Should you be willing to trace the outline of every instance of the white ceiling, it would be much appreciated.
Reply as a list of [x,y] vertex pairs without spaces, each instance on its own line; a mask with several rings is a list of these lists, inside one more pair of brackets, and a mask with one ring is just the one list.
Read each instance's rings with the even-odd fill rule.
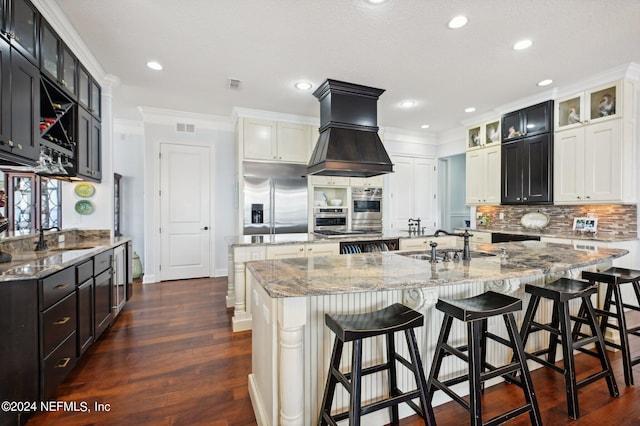
[[[378,104],[378,125],[421,131],[421,124],[431,124],[428,133],[439,133],[519,99],[553,93],[554,87],[566,87],[575,82],[632,62],[640,63],[640,0],[390,0],[376,7],[362,0],[55,0],[107,73],[117,76],[122,83],[114,90],[114,117],[140,119],[136,106],[155,107],[189,112],[229,116],[234,106],[313,117],[319,116],[319,103],[310,91],[302,92],[293,89],[294,82],[305,79],[317,87],[326,77],[386,89]],[[447,28],[447,22],[458,13],[469,17],[468,26],[456,31]],[[523,38],[531,38],[535,44],[526,51],[514,51],[511,45]],[[154,72],[144,65],[152,59],[164,64],[164,71]],[[418,104],[410,110],[399,108],[400,101],[414,99]],[[242,80],[239,90],[228,89],[228,78]],[[554,84],[545,88],[536,87],[537,81],[553,78]],[[477,109],[472,115],[463,111],[470,105]]]

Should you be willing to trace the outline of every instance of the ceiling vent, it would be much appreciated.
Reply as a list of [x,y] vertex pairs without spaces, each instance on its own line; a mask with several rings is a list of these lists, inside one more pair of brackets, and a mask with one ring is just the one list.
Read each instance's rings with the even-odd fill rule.
[[182,133],[195,133],[195,126],[194,124],[184,123],[177,123],[176,126],[176,131]]
[[239,89],[241,82],[241,81],[237,79],[229,78],[228,81],[228,87],[231,89],[235,89],[235,90]]

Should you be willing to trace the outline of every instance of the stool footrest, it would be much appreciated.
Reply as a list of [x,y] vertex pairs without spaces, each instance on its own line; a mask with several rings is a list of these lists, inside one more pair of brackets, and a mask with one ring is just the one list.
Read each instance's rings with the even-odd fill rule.
[[549,352],[548,350],[543,350],[545,351],[538,351],[534,353],[527,353],[526,357],[543,365],[544,366],[562,374],[564,374],[564,368],[557,366],[553,363],[551,363],[544,359],[537,356],[540,352],[540,354],[545,354]]
[[485,422],[483,422],[483,426],[490,426],[499,425],[509,420],[527,412],[531,410],[532,408],[531,404],[525,404],[525,405],[515,408],[507,412],[493,418]]
[[587,377],[582,379],[583,380],[576,381],[576,384],[577,388],[581,388],[598,380],[607,376],[608,376],[609,372],[605,370],[599,372]]

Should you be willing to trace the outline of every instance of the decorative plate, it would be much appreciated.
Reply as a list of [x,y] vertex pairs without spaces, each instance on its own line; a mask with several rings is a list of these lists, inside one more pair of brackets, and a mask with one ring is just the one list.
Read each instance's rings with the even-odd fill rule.
[[537,230],[541,230],[548,225],[549,221],[549,217],[545,214],[540,212],[530,212],[522,216],[521,221],[522,226],[527,229]]
[[90,183],[85,182],[81,183],[80,183],[75,186],[75,193],[79,196],[84,198],[88,198],[94,195],[95,191],[95,187]]
[[95,210],[95,206],[94,205],[91,201],[87,200],[80,200],[82,201],[78,201],[75,205],[75,208],[76,212],[82,215],[88,215],[92,214]]

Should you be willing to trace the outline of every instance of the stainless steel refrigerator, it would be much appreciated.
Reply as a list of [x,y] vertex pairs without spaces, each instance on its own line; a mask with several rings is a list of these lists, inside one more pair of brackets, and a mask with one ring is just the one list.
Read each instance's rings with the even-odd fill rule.
[[306,170],[306,165],[243,162],[244,186],[244,235],[280,234],[287,233],[308,233],[308,204]]

